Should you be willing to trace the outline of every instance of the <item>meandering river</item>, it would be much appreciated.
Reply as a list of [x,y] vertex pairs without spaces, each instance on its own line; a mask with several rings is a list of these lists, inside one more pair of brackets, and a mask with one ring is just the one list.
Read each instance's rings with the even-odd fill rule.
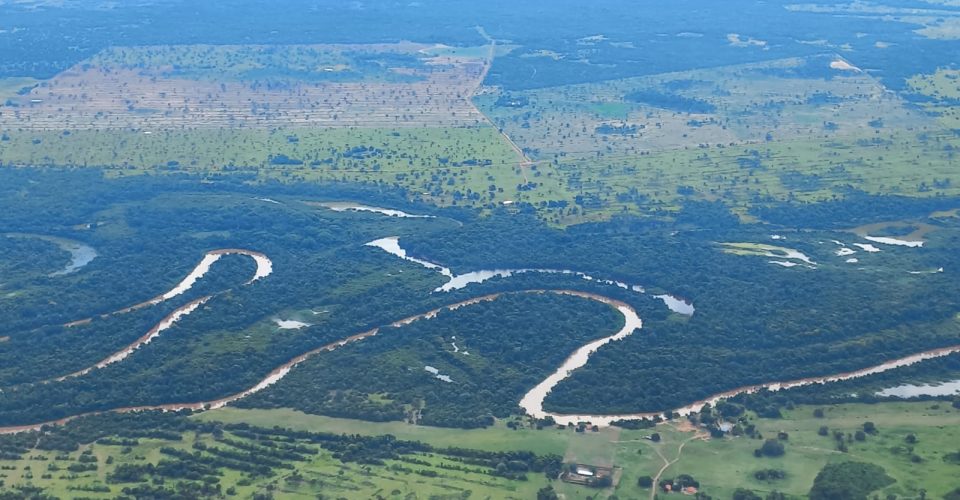
[[151,299],[107,314],[122,314],[146,307],[159,304],[178,296],[188,291],[202,278],[207,274],[213,265],[226,255],[242,255],[252,258],[257,266],[255,273],[244,285],[249,285],[272,274],[273,270],[273,263],[265,254],[243,249],[218,249],[206,253],[199,263],[176,285],[168,291]]
[[[629,284],[622,281],[599,278],[583,272],[564,269],[531,268],[509,269],[493,269],[473,271],[458,275],[453,273],[450,269],[434,262],[412,257],[408,253],[401,245],[398,237],[388,237],[369,242],[365,245],[382,249],[390,254],[438,272],[449,280],[433,292],[446,292],[463,289],[471,284],[478,284],[494,278],[507,278],[515,275],[531,273],[572,275],[584,280],[600,283],[643,294],[647,290],[642,286]],[[694,304],[669,294],[661,294],[654,297],[659,299],[673,312],[691,317],[695,311]]]
[[305,202],[309,205],[320,206],[338,212],[351,211],[376,213],[392,217],[405,218],[436,218],[432,215],[425,215],[411,214],[400,210],[377,207],[350,202]]
[[[521,397],[519,404],[528,415],[539,418],[551,417],[560,425],[589,422],[595,425],[608,426],[618,420],[645,419],[663,415],[664,411],[621,414],[556,414],[544,409],[543,404],[550,391],[574,372],[587,364],[591,356],[605,345],[628,337],[642,328],[642,320],[634,309],[626,303],[597,294],[564,289],[558,290],[530,290],[490,294],[455,303],[396,321],[384,327],[376,328],[347,337],[304,353],[275,368],[254,385],[246,390],[216,400],[196,402],[119,408],[105,411],[128,412],[155,410],[167,411],[216,409],[261,391],[282,380],[292,369],[314,356],[331,351],[382,333],[385,328],[397,328],[422,320],[432,319],[444,310],[454,310],[483,302],[492,301],[504,295],[520,293],[549,293],[575,296],[604,303],[617,309],[624,316],[624,326],[613,334],[587,343],[576,350],[551,374]],[[960,352],[960,344],[922,352],[851,372],[786,381],[774,381],[732,389],[669,411],[682,415],[698,412],[703,406],[741,394],[767,390],[775,391],[808,385],[853,379],[898,368]],[[123,360],[138,348],[158,337],[160,333],[207,302],[213,296],[205,296],[178,308],[135,342],[93,366],[55,380],[78,376]],[[208,253],[197,266],[182,282],[159,298],[176,296],[190,288],[220,256],[234,253],[248,255],[257,261],[258,269],[247,285],[272,273],[272,263],[265,255],[244,250],[225,249]],[[401,257],[452,276],[448,269],[433,263],[413,259],[407,256],[394,237],[369,244],[396,251]],[[44,425],[62,424],[79,417],[103,412],[95,412],[63,418],[56,421],[20,426],[0,427],[0,434],[37,430]],[[692,305],[675,298],[659,296],[666,302],[677,301],[673,307],[681,308]]]
[[[208,252],[187,276],[170,290],[150,300],[104,315],[103,317],[119,314],[123,314],[167,301],[188,291],[209,271],[212,265],[225,255],[245,255],[255,260],[257,267],[254,276],[244,284],[249,285],[272,274],[273,269],[272,262],[265,254],[242,249],[221,249]],[[72,373],[42,382],[61,382],[67,379],[85,375],[96,369],[100,369],[124,360],[141,347],[151,342],[178,322],[195,311],[215,296],[219,294],[208,295],[192,301],[176,309],[158,323],[145,334],[132,343],[95,364]],[[74,321],[64,326],[69,327],[90,323],[92,318]]]
[[[607,426],[618,420],[652,418],[664,413],[659,412],[607,415],[573,415],[552,413],[543,409],[543,402],[550,390],[588,362],[591,355],[608,343],[625,338],[642,328],[642,322],[635,310],[627,304],[604,296],[571,290],[527,290],[486,295],[452,304],[393,322],[388,327],[399,327],[421,320],[434,318],[443,310],[454,310],[482,302],[495,300],[508,293],[551,293],[571,295],[602,302],[616,308],[625,318],[624,327],[610,336],[592,341],[573,352],[557,370],[525,394],[519,403],[529,415],[540,418],[550,416],[559,424],[590,422],[596,425]],[[927,351],[885,362],[875,366],[851,372],[789,381],[776,381],[738,388],[715,395],[671,411],[684,415],[699,411],[705,403],[715,404],[719,400],[764,389],[777,390],[813,384],[851,379],[885,371],[960,352],[960,345]],[[170,411],[216,409],[261,391],[282,380],[293,368],[316,355],[334,350],[379,334],[383,328],[376,328],[345,338],[299,355],[273,370],[253,386],[241,392],[216,400],[200,402],[118,408],[110,411],[125,412],[156,410]],[[10,433],[37,430],[44,425],[62,424],[79,417],[103,412],[95,412],[37,424],[0,428],[0,433]]]
[[87,265],[95,259],[98,255],[97,251],[92,247],[82,242],[70,239],[54,236],[36,234],[20,233],[9,233],[4,236],[15,238],[26,238],[42,240],[56,245],[62,250],[70,253],[70,261],[63,269],[49,274],[50,277],[62,276],[76,272]]

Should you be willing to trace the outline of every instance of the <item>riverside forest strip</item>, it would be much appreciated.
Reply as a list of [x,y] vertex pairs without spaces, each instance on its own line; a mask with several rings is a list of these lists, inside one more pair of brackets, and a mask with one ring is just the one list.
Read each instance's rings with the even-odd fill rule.
[[[274,369],[256,385],[242,392],[212,401],[118,408],[111,412],[129,413],[156,410],[169,411],[217,409],[261,391],[283,379],[293,368],[310,358],[324,352],[329,352],[379,334],[382,328],[375,328],[307,352]],[[699,411],[702,406],[738,395],[756,392],[763,389],[776,390],[832,381],[847,380],[881,372],[916,363],[924,360],[947,356],[960,351],[960,345],[933,350],[890,361],[858,371],[792,381],[777,381],[735,389],[669,412],[687,415]],[[504,292],[477,297],[396,321],[388,325],[395,328],[421,320],[434,318],[443,309],[454,310],[482,302],[495,300],[508,293],[551,293],[571,295],[601,302],[616,307],[626,315],[631,313],[636,317],[636,313],[628,304],[595,294],[568,290],[527,290],[520,292]],[[544,413],[535,416],[550,416],[562,424],[586,422],[606,426],[617,420],[650,419],[662,416],[665,412],[648,412],[639,414],[617,415],[567,415]],[[54,421],[17,426],[0,427],[0,434],[20,433],[39,429],[46,425],[61,425],[80,417],[101,414],[106,412],[94,412],[68,417]],[[553,386],[571,373],[562,367],[554,376]],[[635,325],[628,324],[623,331],[609,338],[628,335],[635,329]],[[528,393],[524,400],[535,401],[536,397]],[[539,402],[547,395],[540,390]],[[597,346],[586,354],[596,350]],[[570,358],[575,359],[578,353]]]

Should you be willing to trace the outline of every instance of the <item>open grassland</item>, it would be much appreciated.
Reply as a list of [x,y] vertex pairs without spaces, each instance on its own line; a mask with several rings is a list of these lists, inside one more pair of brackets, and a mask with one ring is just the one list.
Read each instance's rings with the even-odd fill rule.
[[952,129],[960,129],[960,70],[940,68],[935,73],[916,75],[907,82],[912,91],[922,96],[920,104],[926,111],[938,117],[939,121],[946,127]]
[[566,157],[521,168],[519,157],[491,126],[472,128],[302,128],[166,131],[149,134],[134,131],[84,130],[71,132],[7,131],[0,143],[0,159],[10,165],[65,165],[85,167],[107,167],[115,176],[151,172],[248,173],[262,180],[376,183],[404,188],[411,198],[446,205],[488,206],[505,202],[528,202],[541,209],[545,218],[561,223],[605,218],[615,213],[675,209],[688,199],[713,200],[721,199],[743,211],[761,201],[822,201],[844,196],[852,188],[876,194],[916,196],[955,195],[960,187],[955,167],[960,138],[945,132],[920,133],[883,129],[862,136],[770,142],[733,146],[672,150],[640,155],[599,152],[587,158]]
[[[14,96],[0,111],[0,159],[5,165],[107,167],[116,175],[156,172],[247,173],[263,180],[366,183],[405,189],[410,200],[488,208],[501,204],[530,203],[550,223],[565,224],[604,219],[621,212],[660,214],[680,208],[686,200],[724,200],[742,217],[758,202],[831,200],[855,189],[870,193],[925,196],[957,194],[954,158],[960,139],[839,56],[809,57],[511,93],[488,89],[473,97],[484,75],[490,48],[461,49],[407,43],[391,45],[257,46],[169,46],[110,49],[19,96],[24,81],[6,81]],[[929,80],[937,88],[950,85],[952,73],[944,69]]]
[[0,128],[35,130],[134,129],[145,132],[185,129],[266,128],[285,126],[318,127],[375,127],[474,126],[483,122],[483,117],[468,100],[484,76],[485,60],[455,55],[429,56],[419,51],[430,47],[406,43],[398,46],[303,46],[272,48],[256,46],[177,46],[112,49],[90,61],[84,62],[37,86],[27,94],[12,99],[0,111]]
[[[329,495],[335,498],[365,499],[379,496],[391,498],[433,498],[438,497],[508,499],[527,499],[535,497],[536,491],[547,482],[543,475],[532,476],[529,481],[518,481],[492,476],[481,471],[451,470],[447,466],[457,463],[441,454],[420,453],[385,461],[381,466],[341,462],[328,450],[317,450],[316,455],[307,455],[306,460],[293,462],[292,467],[274,469],[269,476],[255,476],[228,468],[218,470],[221,491],[238,498],[249,498],[258,493],[271,493],[278,498],[315,498],[319,495]],[[214,458],[218,455],[200,451],[216,448],[230,452],[245,453],[243,446],[263,446],[265,442],[225,433],[224,438],[240,443],[241,447],[228,445],[208,434],[199,435],[189,431],[175,439],[138,439],[134,446],[91,444],[70,453],[34,450],[25,460],[0,460],[2,482],[9,487],[33,485],[58,498],[116,498],[126,488],[145,486],[141,481],[117,481],[112,478],[119,467],[156,465],[173,457],[171,450]],[[77,472],[69,469],[83,463],[94,463],[98,470]],[[167,477],[168,485],[174,481]]]
[[[509,93],[490,88],[474,99],[482,110],[531,157],[540,160],[533,183],[544,178],[562,183],[566,197],[543,188],[546,200],[574,198],[576,205],[551,216],[557,221],[603,218],[616,212],[680,207],[686,199],[724,200],[743,216],[750,206],[767,201],[821,201],[842,197],[852,189],[877,194],[924,196],[955,193],[955,153],[960,141],[947,122],[940,123],[906,105],[901,98],[839,56],[821,56]],[[927,109],[947,118],[955,108]],[[938,74],[934,81],[955,83],[948,74]]]
[[942,68],[932,75],[918,75],[909,80],[911,88],[923,94],[934,98],[943,99],[960,99],[960,70]]
[[403,81],[402,73],[395,70],[402,68],[422,68],[425,55],[434,46],[406,42],[394,44],[283,45],[170,45],[108,48],[82,64],[112,70],[137,70],[144,75],[202,80],[252,80],[258,78],[277,80],[297,78],[309,80]]
[[66,134],[59,132],[9,132],[0,144],[0,156],[7,165],[58,165],[106,167],[115,175],[133,175],[147,172],[248,173],[263,180],[347,182],[390,185],[407,189],[410,196],[443,205],[464,204],[479,206],[511,200],[538,202],[542,200],[570,198],[556,178],[536,179],[542,188],[535,190],[521,189],[526,181],[517,156],[492,127],[464,128],[377,128],[304,128],[168,131],[146,134],[133,131],[105,131],[83,130]]
[[955,40],[960,38],[960,14],[954,10],[940,9],[939,5],[954,7],[958,6],[954,0],[925,0],[928,5],[904,7],[894,5],[885,5],[881,2],[874,3],[858,2],[837,3],[833,4],[821,3],[814,3],[794,4],[787,7],[789,11],[852,16],[872,18],[889,22],[901,22],[919,26],[914,32],[929,39],[948,40]]
[[838,57],[823,56],[692,71],[510,93],[489,90],[476,100],[481,109],[519,144],[540,158],[554,158],[558,155],[583,156],[595,153],[625,155],[704,146],[821,137],[835,138],[872,131],[884,120],[905,129],[923,126],[929,119],[905,107],[900,98],[854,66]]
[[593,158],[580,160],[563,159],[555,162],[554,171],[566,181],[568,191],[579,193],[585,209],[609,213],[634,209],[639,206],[676,207],[685,199],[722,200],[734,206],[748,207],[766,200],[824,201],[842,197],[852,188],[869,193],[914,196],[952,195],[957,193],[955,149],[960,145],[960,139],[949,133],[916,134],[908,131],[884,131],[867,136],[832,139],[777,141],[762,144],[669,151],[639,156],[597,154]]
[[[245,498],[268,491],[278,498],[314,497],[321,493],[340,498],[533,498],[547,483],[567,499],[608,498],[647,499],[652,490],[637,483],[643,477],[671,479],[686,473],[700,482],[700,491],[717,498],[729,498],[736,488],[747,488],[762,495],[777,490],[793,498],[807,495],[818,472],[828,463],[855,461],[880,465],[896,482],[876,493],[914,499],[924,490],[928,498],[938,498],[957,487],[957,466],[947,454],[960,452],[960,412],[945,402],[850,404],[816,407],[804,406],[785,411],[781,419],[760,419],[750,413],[740,419],[741,427],[755,426],[754,436],[712,438],[702,429],[680,419],[648,429],[632,430],[614,428],[576,433],[572,428],[535,430],[525,419],[514,419],[515,430],[501,422],[487,429],[457,430],[392,423],[377,423],[313,416],[286,410],[214,410],[195,415],[184,432],[120,430],[120,437],[103,439],[68,452],[55,450],[66,443],[46,438],[44,447],[21,452],[21,459],[0,459],[0,478],[7,489],[31,485],[59,497],[82,495],[97,498],[113,498],[125,488],[148,486],[151,477],[166,477],[156,485],[170,487],[184,479],[176,477],[177,467],[217,478],[220,490]],[[499,476],[481,463],[461,460],[465,455],[447,451],[448,447],[491,453],[531,450],[539,456],[564,455],[563,462],[615,467],[615,487],[596,489],[547,479],[544,474],[528,472],[525,482]],[[779,434],[786,451],[782,457],[755,457],[754,449]],[[431,447],[427,450],[373,441],[358,436],[381,436],[385,434]],[[400,453],[383,455],[381,463],[357,461],[358,453],[380,453],[386,445]],[[782,479],[756,479],[755,471],[776,469],[785,473]],[[317,440],[299,431],[347,436],[342,446],[328,437]],[[258,472],[243,470],[247,462],[268,464]],[[869,421],[877,431],[852,438]],[[846,450],[842,452],[834,433],[839,432]],[[682,497],[660,493],[660,498]],[[814,416],[818,407],[823,417]]]
[[390,434],[402,439],[428,442],[439,447],[454,446],[491,451],[526,450],[544,454],[548,453],[563,454],[567,448],[571,433],[565,430],[542,429],[538,430],[527,428],[511,430],[501,423],[494,427],[475,429],[462,429],[416,426],[400,422],[371,422],[306,414],[298,411],[286,409],[265,410],[228,408],[198,414],[195,418],[203,421],[233,423],[242,422],[260,426],[271,426],[276,425],[297,430],[322,430],[326,432],[368,435],[372,436]]
[[[653,429],[577,433],[569,430],[511,430],[501,425],[487,429],[459,431],[394,423],[372,423],[308,415],[286,410],[248,410],[226,409],[200,414],[196,418],[206,421],[248,422],[252,424],[370,435],[392,433],[403,439],[421,440],[439,446],[453,445],[490,450],[530,449],[539,453],[563,453],[566,461],[614,466],[623,469],[616,489],[598,490],[554,481],[553,487],[570,499],[604,498],[614,493],[618,498],[640,499],[649,497],[650,490],[637,485],[640,476],[654,477],[663,468],[662,480],[687,473],[701,482],[701,491],[716,498],[729,498],[736,488],[748,488],[762,495],[775,490],[800,498],[808,493],[818,472],[828,463],[850,461],[873,463],[882,466],[897,482],[882,491],[903,498],[916,497],[922,487],[930,498],[939,498],[960,485],[955,479],[959,465],[943,460],[946,454],[960,451],[960,412],[947,403],[923,402],[918,403],[847,404],[821,407],[804,406],[784,412],[783,419],[748,418],[763,438],[775,438],[780,431],[787,432],[786,454],[779,458],[756,458],[753,453],[764,440],[745,437],[709,438],[704,431],[681,421],[659,425]],[[760,469],[779,469],[787,472],[784,480],[757,480],[753,474]],[[869,420],[879,431],[862,441],[846,441]],[[842,431],[848,447],[847,453],[838,450],[833,431]],[[814,408],[824,408],[824,418],[813,417]],[[647,439],[654,431],[662,437],[658,443]],[[820,426],[828,427],[829,436],[819,436]],[[910,433],[917,437],[915,445],[905,441]]]
[[[729,498],[736,487],[744,487],[764,494],[774,490],[801,497],[808,492],[817,473],[828,462],[856,461],[877,464],[898,481],[880,492],[882,498],[887,493],[907,498],[916,497],[923,488],[929,498],[939,498],[960,485],[956,478],[959,465],[944,460],[945,454],[957,452],[960,441],[960,412],[946,403],[926,402],[921,403],[891,403],[871,405],[848,404],[824,407],[824,418],[813,417],[813,407],[801,407],[784,413],[784,419],[750,419],[764,438],[776,438],[778,432],[786,432],[789,437],[785,442],[786,454],[778,458],[756,458],[752,452],[762,444],[763,440],[740,437],[690,441],[684,448],[679,460],[665,471],[664,478],[689,473],[701,482],[703,491],[717,498]],[[787,472],[784,480],[757,480],[752,473],[762,469],[779,469]],[[878,430],[875,435],[867,434],[864,441],[847,441],[847,437],[862,429],[865,422],[873,422]],[[683,435],[664,434],[663,447],[675,449],[677,439],[684,439]],[[838,451],[834,431],[842,431],[848,452]],[[829,435],[821,436],[817,432],[822,425],[828,427]],[[917,437],[916,444],[907,443],[909,433]],[[636,485],[624,483],[624,489]]]
[[2,104],[8,99],[19,99],[21,95],[25,94],[28,90],[41,82],[33,78],[25,77],[9,77],[7,78],[0,78],[0,104]]

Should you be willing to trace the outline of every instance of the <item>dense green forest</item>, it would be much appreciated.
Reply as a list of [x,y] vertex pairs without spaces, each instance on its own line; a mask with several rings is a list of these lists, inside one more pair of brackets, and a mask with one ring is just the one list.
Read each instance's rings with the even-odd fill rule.
[[960,448],[960,241],[960,60],[959,0],[858,0],[854,1],[674,0],[668,7],[632,0],[471,1],[189,0],[0,0],[0,500],[299,498],[523,498],[585,500],[636,498],[872,500],[906,498],[960,500]]
[[623,326],[623,318],[609,306],[579,298],[549,294],[518,294],[504,296],[494,301],[441,312],[436,319],[420,321],[397,329],[384,329],[377,336],[356,345],[310,360],[277,385],[240,403],[241,407],[292,407],[310,413],[376,420],[409,420],[420,424],[469,428],[492,425],[495,418],[505,418],[521,412],[517,404],[523,394],[555,370],[570,353],[586,342],[609,335]]
[[[911,29],[922,27],[923,19],[891,19],[871,11],[859,16],[833,16],[823,12],[784,9],[782,4],[738,0],[719,10],[706,0],[683,0],[670,9],[640,9],[626,0],[609,1],[585,11],[573,0],[554,2],[549,10],[532,3],[426,1],[403,5],[371,2],[359,10],[348,4],[288,1],[282,9],[272,9],[248,0],[234,0],[212,4],[173,2],[147,2],[122,8],[50,8],[40,16],[30,3],[8,3],[0,6],[0,16],[22,31],[15,37],[0,37],[0,52],[10,55],[0,65],[0,75],[47,78],[110,46],[247,43],[251,39],[270,44],[291,44],[355,42],[359,31],[367,43],[407,40],[475,47],[488,42],[474,27],[480,24],[488,35],[520,47],[498,59],[488,77],[488,83],[512,89],[526,89],[675,71],[822,53],[831,47],[812,42],[820,39],[855,52],[868,68],[882,68],[881,76],[887,85],[900,90],[908,76],[933,70],[944,62],[940,56],[956,45],[952,40],[918,37]],[[935,6],[922,1],[883,0],[880,8],[906,5],[943,15],[955,15],[957,7],[940,2]],[[755,43],[729,43],[729,35],[736,34]],[[759,34],[755,19],[765,19]],[[668,36],[670,45],[666,51],[664,41]]]
[[[673,219],[622,217],[555,230],[524,211],[498,211],[482,217],[464,210],[412,207],[397,193],[334,185],[248,185],[239,177],[224,176],[201,188],[187,175],[105,180],[92,171],[3,170],[2,204],[10,214],[0,231],[64,235],[95,247],[101,255],[77,273],[57,277],[23,272],[0,304],[4,314],[0,422],[23,424],[123,406],[214,400],[253,386],[272,369],[302,353],[334,341],[460,300],[501,291],[568,288],[597,293],[630,303],[645,320],[642,332],[603,348],[546,398],[549,410],[603,413],[667,410],[741,385],[854,370],[896,357],[956,343],[958,233],[955,218],[926,219],[930,211],[960,205],[960,200],[857,197],[837,204],[830,213],[799,206],[793,218],[764,224],[740,224],[721,203],[691,203]],[[295,368],[288,380],[244,405],[289,405],[285,392],[337,390],[336,397],[313,399],[309,411],[376,419],[406,418],[417,401],[428,400],[419,418],[426,423],[471,426],[514,411],[519,396],[568,354],[578,339],[594,338],[614,324],[607,320],[579,328],[599,305],[571,298],[519,297],[449,313],[464,318],[453,331],[442,319],[408,326],[409,335],[377,337]],[[378,380],[375,389],[361,381],[401,362],[422,363],[478,388],[488,382],[436,357],[449,356],[436,339],[468,334],[503,340],[513,328],[523,332],[522,352],[538,352],[537,361],[517,364],[499,350],[482,361],[493,372],[512,365],[519,376],[463,400],[427,390],[455,390],[418,368],[405,377]],[[399,236],[409,254],[450,267],[455,274],[480,269],[529,268],[571,269],[600,278],[645,286],[645,294],[571,275],[529,273],[494,279],[449,292],[431,292],[445,282],[442,275],[363,244],[387,236]],[[156,296],[180,281],[207,251],[219,248],[242,248],[265,253],[273,260],[273,275],[246,286],[254,264],[242,256],[224,257],[190,292],[156,306],[66,329],[62,323],[112,311]],[[922,249],[884,245],[882,253],[861,252],[859,266],[837,257],[835,239],[851,246],[860,238],[844,230],[864,223],[905,218],[933,226]],[[168,312],[206,293],[214,297],[124,361],[60,383],[37,383],[89,366],[137,338]],[[719,242],[770,242],[805,253],[817,266],[786,268],[768,263],[769,257],[727,254]],[[433,219],[404,219],[368,213],[336,212],[303,204],[301,200],[353,199],[372,204],[375,197],[392,207],[438,215]],[[690,300],[697,309],[692,318],[671,313],[654,295],[665,292]],[[501,307],[519,307],[511,301],[525,301],[526,315],[484,316]],[[272,322],[276,318],[301,320],[313,326],[283,331]],[[82,180],[90,186],[90,194],[67,193],[60,186]],[[461,400],[475,410],[453,418],[451,401]],[[327,369],[337,373],[319,385],[308,374]],[[784,209],[770,204],[763,212],[775,220]],[[36,206],[55,204],[58,216]],[[94,221],[90,230],[70,229]],[[559,328],[576,336],[553,336]],[[380,360],[361,365],[364,355]]]

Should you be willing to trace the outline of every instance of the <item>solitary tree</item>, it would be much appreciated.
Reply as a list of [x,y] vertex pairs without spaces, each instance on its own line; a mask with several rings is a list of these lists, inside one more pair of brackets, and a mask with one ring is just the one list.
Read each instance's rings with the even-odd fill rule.
[[778,457],[784,455],[785,451],[784,445],[778,440],[774,439],[767,439],[761,447],[760,450],[763,455],[769,457]]

